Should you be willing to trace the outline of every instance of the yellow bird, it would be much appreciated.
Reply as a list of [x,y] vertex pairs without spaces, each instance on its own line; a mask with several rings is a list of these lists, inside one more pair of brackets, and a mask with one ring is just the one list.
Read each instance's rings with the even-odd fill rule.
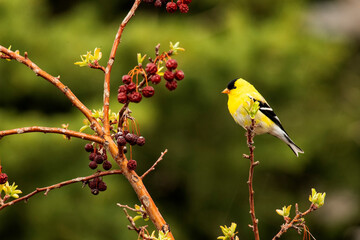
[[296,155],[297,156],[301,153],[305,152],[297,146],[290,138],[286,132],[281,124],[279,119],[261,94],[249,83],[245,80],[241,78],[232,80],[222,92],[228,95],[228,108],[231,115],[235,121],[237,123],[244,128],[245,128],[251,125],[251,120],[249,115],[247,111],[249,108],[251,100],[259,102],[259,109],[255,116],[255,121],[256,125],[255,130],[255,134],[258,135],[268,133],[278,138],[287,144]]

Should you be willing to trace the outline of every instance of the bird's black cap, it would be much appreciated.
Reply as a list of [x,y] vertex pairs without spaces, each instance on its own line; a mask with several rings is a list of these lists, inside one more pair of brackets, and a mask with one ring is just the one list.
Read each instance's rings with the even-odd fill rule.
[[230,81],[227,86],[227,89],[230,90],[237,88],[235,87],[235,83],[237,79],[233,79],[235,80]]

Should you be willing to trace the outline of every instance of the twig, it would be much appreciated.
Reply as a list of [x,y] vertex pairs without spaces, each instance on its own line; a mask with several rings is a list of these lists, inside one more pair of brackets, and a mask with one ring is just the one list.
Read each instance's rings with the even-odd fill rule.
[[113,44],[109,59],[107,66],[105,70],[104,89],[104,94],[103,98],[104,104],[103,108],[104,110],[104,122],[103,122],[106,135],[110,135],[109,112],[109,108],[110,86],[110,80],[112,67],[115,60],[115,57],[118,46],[120,44],[120,40],[125,27],[130,20],[135,14],[135,12],[141,2],[141,0],[135,0],[135,1],[132,7],[120,25]]
[[15,129],[0,131],[0,139],[5,136],[16,134],[20,134],[33,132],[52,133],[61,134],[68,137],[74,137],[91,141],[96,142],[100,144],[104,144],[104,139],[94,135],[91,135],[75,131],[70,130],[63,128],[39,127],[41,126],[33,126],[31,127],[17,128]]
[[142,179],[149,173],[154,170],[155,170],[155,166],[162,160],[164,155],[166,154],[168,150],[166,148],[164,152],[161,152],[161,154],[159,158],[157,160],[152,166],[152,167],[147,170],[140,178]]
[[309,208],[309,209],[302,213],[298,211],[298,207],[296,203],[296,215],[290,222],[286,221],[281,227],[280,231],[274,236],[272,240],[275,240],[280,238],[282,234],[284,234],[290,228],[295,228],[296,230],[297,224],[298,224],[302,222],[301,218],[306,215],[313,211],[317,210],[318,208],[312,203]]
[[0,210],[21,201],[26,201],[31,197],[37,194],[38,193],[46,191],[44,195],[47,195],[49,191],[58,188],[60,188],[67,185],[78,182],[84,182],[97,177],[102,176],[114,174],[122,174],[122,170],[111,170],[109,171],[97,172],[91,175],[84,177],[80,177],[65,181],[46,187],[41,188],[37,188],[32,192],[24,196],[14,200],[6,203],[0,206]]
[[134,212],[138,212],[143,214],[147,214],[146,211],[142,210],[143,209],[138,209],[132,208],[127,205],[122,205],[124,204],[117,203],[118,206],[122,208],[126,208]]
[[253,184],[254,167],[260,163],[258,162],[254,162],[254,151],[255,147],[254,147],[253,143],[255,124],[255,119],[251,119],[251,126],[247,128],[247,132],[246,134],[247,138],[247,142],[250,153],[250,155],[244,155],[244,157],[250,159],[249,177],[248,179],[249,195],[250,213],[252,221],[252,225],[249,225],[252,229],[254,233],[255,240],[259,240],[260,239],[259,235],[258,226],[258,220],[255,215],[254,195]]
[[[128,213],[126,209],[127,207],[129,210],[129,207],[125,205],[126,207],[123,208],[123,212],[124,211],[127,218],[131,225],[132,226],[128,225],[128,229],[131,230],[133,230],[137,232],[139,237],[140,237],[144,240],[150,240],[155,239],[149,236],[144,232],[147,232],[147,225],[139,227],[136,226],[135,222],[131,216]],[[124,206],[123,204],[122,206]]]
[[103,136],[103,131],[100,125],[92,115],[92,112],[74,95],[72,91],[59,80],[59,77],[55,77],[46,72],[40,68],[34,63],[29,59],[27,53],[25,57],[22,56],[0,45],[0,52],[4,53],[10,59],[14,59],[23,64],[27,66],[32,70],[33,70],[36,75],[43,78],[52,84],[65,94],[67,98],[71,101],[71,103],[81,111],[94,127],[99,136]]

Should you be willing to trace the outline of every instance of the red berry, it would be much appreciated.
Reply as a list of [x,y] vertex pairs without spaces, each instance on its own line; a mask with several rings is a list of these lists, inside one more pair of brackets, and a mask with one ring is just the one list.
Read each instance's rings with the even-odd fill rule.
[[143,88],[142,91],[143,96],[149,98],[147,97],[152,97],[154,94],[154,88],[151,86],[147,86]]
[[94,179],[88,182],[88,184],[89,188],[92,189],[96,189],[98,184],[98,183],[97,179]]
[[0,173],[0,184],[4,184],[8,181],[8,177],[6,173]]
[[161,7],[162,5],[162,1],[160,0],[156,0],[154,4],[155,7]]
[[139,103],[142,99],[142,95],[138,92],[131,92],[133,93],[129,93],[128,96],[129,101],[136,103]]
[[136,142],[137,145],[142,146],[145,144],[145,138],[142,136],[138,137],[138,138]]
[[125,146],[126,144],[126,140],[124,136],[119,136],[117,139],[117,144],[120,146]]
[[135,145],[137,141],[138,137],[136,134],[129,133],[125,135],[125,138],[127,142],[131,145]]
[[127,92],[127,86],[125,85],[120,85],[118,89],[118,93],[123,92]]
[[97,167],[97,163],[94,161],[90,161],[89,166],[91,169],[96,169]]
[[107,160],[103,162],[103,166],[102,164],[104,170],[110,170],[112,168],[112,164],[108,161]]
[[164,72],[164,76],[163,76],[165,80],[170,81],[172,81],[174,78],[175,77],[173,72],[168,70]]
[[183,13],[187,13],[189,10],[189,8],[187,4],[180,4],[179,7],[180,12]]
[[105,191],[107,188],[107,186],[105,182],[101,181],[98,183],[97,189],[100,191]]
[[89,143],[85,145],[85,151],[88,152],[93,152],[94,148],[93,150],[93,145]]
[[167,12],[172,13],[176,11],[177,9],[177,4],[173,2],[169,2],[166,4],[166,8]]
[[148,63],[145,68],[146,73],[150,75],[153,75],[157,73],[157,67],[155,63]]
[[129,160],[127,164],[128,169],[131,170],[135,170],[137,166],[137,162],[134,160]]
[[91,154],[90,152],[89,159],[91,161],[95,160],[95,158],[97,154],[94,152],[92,152]]
[[129,84],[130,83],[132,79],[130,75],[123,75],[122,80],[123,83],[125,84]]
[[102,155],[98,154],[97,154],[94,161],[98,164],[99,164],[103,163],[104,159]]
[[193,1],[191,0],[183,0],[183,3],[185,4],[189,4]]
[[130,82],[127,86],[127,87],[128,92],[131,92],[136,90],[136,84],[134,82]]
[[166,63],[166,67],[170,70],[176,69],[178,64],[176,60],[174,59],[169,59]]
[[119,103],[125,104],[128,100],[128,98],[126,92],[119,92],[117,98]]
[[165,85],[167,89],[171,91],[176,89],[177,87],[177,82],[175,81],[167,81]]
[[157,84],[160,83],[161,79],[161,76],[157,74],[154,75],[153,74],[150,78],[150,80],[153,84]]
[[175,73],[175,79],[178,80],[182,80],[184,77],[184,72],[181,70],[177,70]]

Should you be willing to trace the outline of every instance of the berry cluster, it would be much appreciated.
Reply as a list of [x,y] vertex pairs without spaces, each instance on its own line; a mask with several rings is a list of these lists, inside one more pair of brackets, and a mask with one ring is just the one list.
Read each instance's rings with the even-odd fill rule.
[[88,185],[91,190],[91,193],[95,195],[99,194],[99,191],[105,191],[107,188],[107,186],[105,182],[99,177],[97,177],[92,180],[88,181]]
[[142,89],[142,95],[139,91],[139,86],[135,83],[133,81],[131,76],[129,75],[125,75],[122,77],[122,81],[124,84],[119,86],[118,91],[118,99],[119,103],[123,103],[124,104],[127,102],[131,102],[138,103],[142,100],[142,96],[146,97],[150,97],[154,95],[154,88],[150,86],[147,86]]
[[90,159],[89,167],[92,169],[96,169],[100,163],[101,163],[104,170],[109,170],[112,168],[112,164],[107,160],[107,155],[105,149],[101,146],[100,145],[100,149],[94,148],[95,147],[91,144],[89,143],[85,145],[85,151],[89,152],[89,161]]
[[188,5],[193,1],[191,0],[178,0],[176,3],[172,0],[168,2],[166,1],[168,0],[143,0],[144,2],[149,3],[153,3],[155,7],[160,7],[167,2],[166,7],[167,12],[172,13],[179,9],[181,13],[186,13],[189,11],[189,7]]

